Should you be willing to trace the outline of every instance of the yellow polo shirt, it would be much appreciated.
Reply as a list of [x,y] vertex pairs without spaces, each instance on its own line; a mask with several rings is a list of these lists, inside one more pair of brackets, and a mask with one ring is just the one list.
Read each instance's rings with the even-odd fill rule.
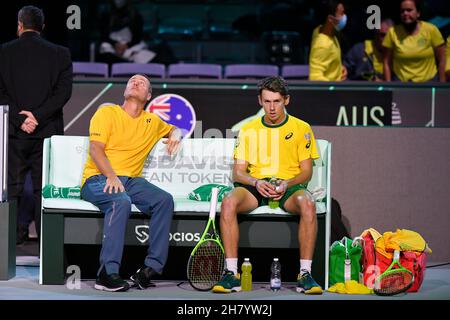
[[[145,160],[149,152],[158,141],[169,133],[173,127],[162,120],[156,115],[143,110],[138,118],[133,118],[118,105],[107,105],[99,108],[91,119],[89,131],[90,137],[90,141],[98,141],[105,144],[105,153],[116,175],[121,176],[137,177],[141,176]],[[90,177],[101,173],[89,154],[83,173],[82,184]]]
[[320,26],[314,29],[311,43],[311,47],[309,59],[309,80],[318,81],[341,81],[342,75],[342,66],[341,51],[339,42],[336,36],[331,37],[319,32],[321,26]]
[[438,28],[432,24],[424,21],[419,21],[419,32],[415,35],[409,35],[401,24],[390,28],[383,42],[383,46],[393,50],[393,70],[396,76],[402,81],[423,82],[428,81],[434,77],[437,72],[437,68],[435,60],[434,48],[443,44],[444,40]]

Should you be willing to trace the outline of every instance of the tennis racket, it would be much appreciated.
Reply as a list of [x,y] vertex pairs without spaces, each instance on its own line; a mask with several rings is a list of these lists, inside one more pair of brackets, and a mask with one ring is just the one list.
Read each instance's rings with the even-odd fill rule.
[[[405,268],[401,265],[399,260],[400,256],[400,252],[395,249],[393,261],[386,271],[376,278],[375,282],[374,291],[377,295],[384,296],[389,296],[398,294],[406,291],[410,288],[414,281],[414,277],[411,271]],[[394,269],[394,265],[396,265],[399,267]]]
[[209,219],[205,229],[199,241],[192,251],[187,266],[187,277],[192,287],[201,291],[208,291],[212,289],[214,285],[218,282],[223,274],[224,266],[224,250],[219,235],[216,230],[215,223],[216,208],[218,197],[219,188],[213,188],[211,194]]

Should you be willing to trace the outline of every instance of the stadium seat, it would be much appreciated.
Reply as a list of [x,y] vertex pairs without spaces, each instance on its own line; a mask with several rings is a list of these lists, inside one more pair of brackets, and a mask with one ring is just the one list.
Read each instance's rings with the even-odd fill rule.
[[252,79],[264,78],[270,76],[279,76],[279,70],[278,66],[274,65],[269,65],[247,64],[234,64],[232,65],[227,65],[225,68],[225,72],[224,77],[227,78],[254,78]]
[[106,63],[84,62],[73,62],[73,73],[74,75],[95,76],[108,77],[108,66]]
[[309,75],[309,65],[286,65],[282,67],[281,72],[282,77],[286,79],[308,79]]
[[168,74],[167,74],[169,78],[214,78],[218,79],[222,78],[222,69],[221,65],[217,64],[208,64],[186,63],[180,63],[178,64],[173,64],[169,65],[168,70]]
[[135,74],[144,74],[150,77],[165,78],[165,64],[153,63],[142,64],[134,63],[114,63],[111,68],[111,77],[127,77],[131,76]]

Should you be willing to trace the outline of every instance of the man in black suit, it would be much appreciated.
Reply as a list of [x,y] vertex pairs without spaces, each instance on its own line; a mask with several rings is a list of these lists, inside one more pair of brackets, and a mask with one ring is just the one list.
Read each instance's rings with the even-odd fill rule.
[[[43,139],[55,135],[64,133],[63,114],[63,107],[70,98],[72,90],[72,64],[69,49],[51,43],[43,39],[40,34],[44,27],[44,15],[41,9],[33,6],[25,6],[18,12],[18,26],[17,33],[19,38],[10,42],[3,44],[0,50],[0,104],[9,105],[8,193],[9,200],[17,200],[22,193],[27,170],[31,168],[34,195],[35,199],[35,218],[36,230],[40,235],[40,210],[41,192]],[[18,230],[19,234],[23,234],[25,226],[19,226]]]

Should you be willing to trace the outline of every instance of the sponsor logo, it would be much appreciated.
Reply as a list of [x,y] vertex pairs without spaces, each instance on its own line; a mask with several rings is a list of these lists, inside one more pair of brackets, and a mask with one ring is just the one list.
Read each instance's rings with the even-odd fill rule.
[[141,243],[144,243],[148,241],[149,237],[149,233],[148,231],[149,227],[146,225],[139,225],[135,226],[135,231],[137,240]]
[[184,138],[189,137],[194,130],[196,122],[196,116],[195,111],[190,102],[180,95],[168,93],[158,96],[151,101],[147,107],[146,110],[159,116],[163,120],[179,128],[182,132]]
[[151,119],[146,119],[146,122],[149,123],[151,122]]
[[285,137],[286,140],[290,139],[293,135],[293,132],[289,132],[291,133],[288,133]]
[[[177,232],[173,233],[169,233],[169,241],[182,242],[198,242],[200,239],[200,233],[180,232]],[[136,225],[135,228],[136,239],[142,244],[146,243],[149,239],[149,226],[147,225]]]

